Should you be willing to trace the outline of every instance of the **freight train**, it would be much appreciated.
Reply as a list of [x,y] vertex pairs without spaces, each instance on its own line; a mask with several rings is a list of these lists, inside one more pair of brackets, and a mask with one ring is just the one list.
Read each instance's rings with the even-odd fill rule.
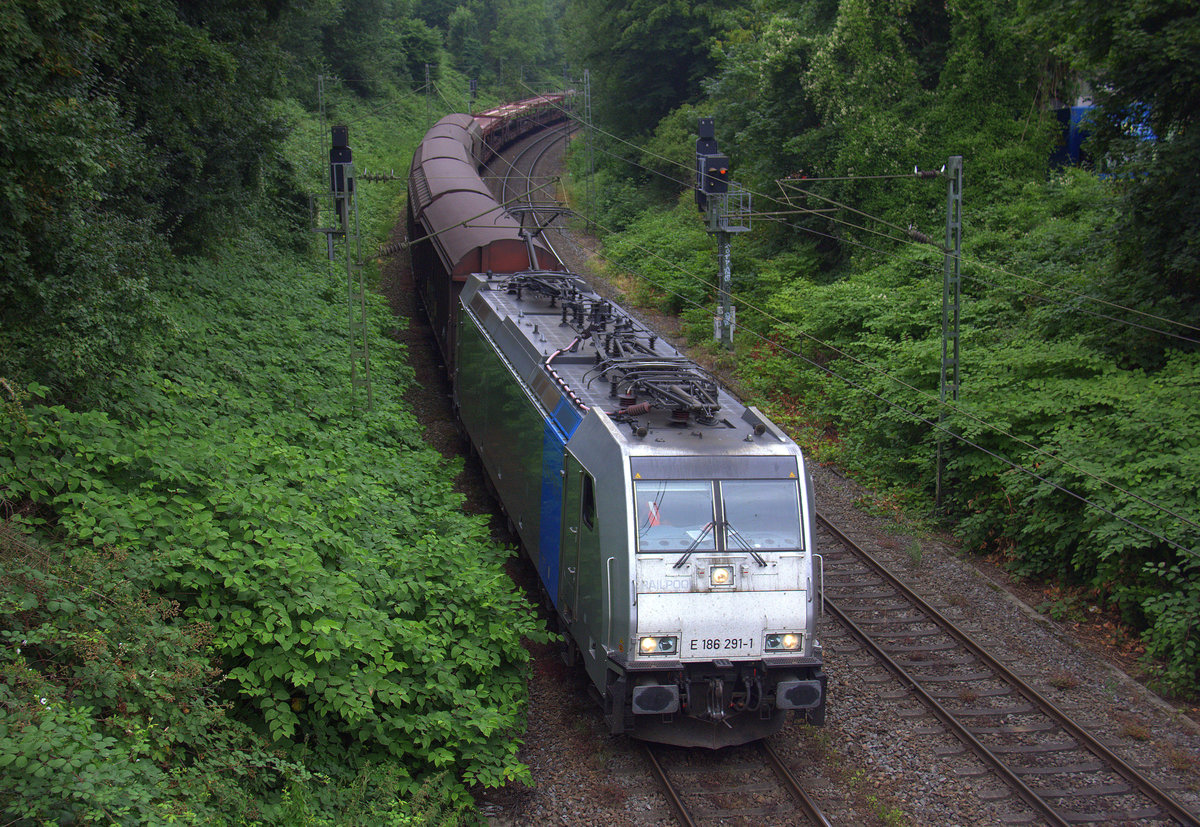
[[762,738],[781,729],[789,710],[816,725],[824,722],[826,685],[816,627],[820,604],[820,568],[814,545],[812,484],[799,447],[756,409],[740,403],[708,373],[566,269],[545,237],[505,210],[481,178],[480,169],[507,143],[565,120],[562,94],[535,98],[473,115],[449,115],[430,129],[415,153],[409,175],[407,222],[414,281],[452,380],[454,408],[531,562],[563,634],[566,656],[585,667],[611,731],[661,743],[718,748]]

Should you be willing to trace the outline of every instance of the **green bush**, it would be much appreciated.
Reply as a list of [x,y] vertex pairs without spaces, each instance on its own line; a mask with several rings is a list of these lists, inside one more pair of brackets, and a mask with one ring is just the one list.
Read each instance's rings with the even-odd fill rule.
[[[467,804],[464,784],[494,786],[529,776],[515,758],[524,711],[525,635],[540,636],[538,622],[501,568],[510,551],[493,545],[482,519],[464,515],[452,482],[457,469],[424,444],[420,428],[399,399],[411,378],[402,349],[380,334],[394,323],[379,299],[371,302],[370,324],[376,410],[355,415],[350,406],[342,295],[324,275],[278,256],[256,233],[245,233],[224,250],[221,263],[187,261],[166,306],[179,323],[174,338],[161,341],[159,369],[139,371],[112,391],[125,402],[107,413],[41,406],[7,408],[0,459],[0,494],[22,512],[25,525],[86,547],[121,550],[136,588],[178,602],[187,621],[207,627],[211,651],[227,674],[221,700],[235,702],[238,717],[308,768],[345,785],[367,761],[398,767],[407,793],[430,773],[448,772],[443,794]],[[172,761],[149,753],[166,773]]]
[[232,714],[232,704],[222,696],[220,670],[213,668],[209,624],[181,618],[178,605],[140,587],[127,559],[109,547],[74,546],[67,554],[37,549],[7,529],[0,529],[0,704],[6,712],[0,726],[0,812],[19,823],[162,823],[213,824],[259,817],[258,799],[288,783],[307,783],[310,774]]

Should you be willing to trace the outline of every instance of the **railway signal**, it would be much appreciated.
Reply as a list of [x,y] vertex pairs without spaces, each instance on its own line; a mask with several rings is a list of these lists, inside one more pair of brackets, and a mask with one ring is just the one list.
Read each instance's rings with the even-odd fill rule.
[[[735,310],[731,304],[730,233],[749,231],[748,223],[743,224],[742,219],[749,216],[748,194],[743,190],[730,194],[730,159],[719,151],[715,137],[715,123],[712,117],[703,117],[698,120],[698,139],[696,143],[696,174],[695,195],[698,208],[707,214],[707,230],[716,236],[720,274],[718,315],[714,320],[714,338],[719,339],[726,348],[732,348],[732,336]],[[737,207],[731,208],[731,197],[737,201]]]
[[700,117],[698,123],[698,139],[696,143],[696,180],[695,189],[697,206],[702,213],[707,209],[707,192],[704,185],[706,160],[708,156],[717,154],[717,143],[715,139],[715,123],[712,117]]
[[[345,258],[347,299],[349,307],[348,337],[350,357],[351,405],[357,407],[357,389],[366,388],[366,410],[373,410],[367,318],[366,281],[364,276],[358,217],[356,183],[357,173],[354,166],[348,125],[333,125],[330,130],[329,167],[329,191],[310,194],[310,208],[315,224],[312,231],[324,234],[331,277],[335,262],[341,254]],[[323,108],[324,92],[323,83],[319,88]]]
[[345,125],[336,125],[331,128],[331,147],[329,151],[330,177],[330,185],[341,234],[344,238],[348,225],[348,198],[353,192],[354,180],[352,151],[349,144],[349,128]]
[[706,195],[727,193],[729,188],[729,160],[727,156],[717,154],[706,156],[703,160],[703,174],[702,189]]

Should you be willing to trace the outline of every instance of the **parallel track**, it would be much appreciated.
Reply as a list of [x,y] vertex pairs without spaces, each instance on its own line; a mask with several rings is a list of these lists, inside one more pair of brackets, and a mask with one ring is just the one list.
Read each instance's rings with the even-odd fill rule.
[[[766,741],[755,743],[718,752],[673,749],[643,744],[643,752],[654,776],[661,786],[680,824],[689,827],[708,822],[718,822],[725,825],[810,824],[830,827],[830,822]],[[672,781],[672,774],[688,779],[679,783]]]
[[998,776],[1046,822],[1053,825],[1134,823],[1200,825],[1200,820],[1147,777],[1128,764],[936,610],[825,519],[818,514],[826,572],[825,608],[890,672],[922,701],[932,714]]
[[[534,172],[543,158],[558,142],[567,138],[574,129],[573,123],[558,128],[545,130],[536,134],[534,138],[521,148],[515,157],[510,160],[506,158],[507,168],[501,177],[499,197],[502,203],[519,206],[532,207],[538,204],[545,205],[556,204],[554,193],[535,201],[533,195],[545,186],[534,187],[532,181]],[[518,184],[524,187],[522,192],[516,189]]]
[[[825,608],[929,709],[931,713],[1046,823],[1056,825],[1134,823],[1200,825],[1200,819],[1148,778],[1128,764],[905,585],[819,514],[818,525],[825,534],[826,585]],[[747,760],[726,750],[720,759],[706,757],[705,776],[686,786],[687,794],[671,783],[656,750],[647,745],[645,755],[683,825],[718,819],[723,823],[762,823],[764,818],[787,817],[778,793],[763,788],[765,771],[750,772],[751,781],[729,783],[717,779],[726,773],[738,774],[737,762]],[[513,175],[525,175],[525,190],[519,197],[533,203],[529,177],[543,156],[565,131],[555,130],[522,147],[500,183],[502,200],[509,199]],[[810,823],[828,824],[764,741],[762,757],[791,796],[795,796]],[[685,800],[706,802],[703,810],[689,811]],[[731,807],[713,806],[722,799],[735,802]],[[521,159],[536,152],[527,166]]]

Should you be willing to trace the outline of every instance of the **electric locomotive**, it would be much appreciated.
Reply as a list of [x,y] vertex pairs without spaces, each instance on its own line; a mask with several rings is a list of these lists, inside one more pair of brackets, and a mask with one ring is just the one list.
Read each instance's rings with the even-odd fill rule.
[[[441,227],[431,220],[428,174],[417,169],[429,156],[422,144],[410,183],[410,228],[438,251],[413,251],[417,285],[443,301],[426,304],[452,374],[455,408],[558,617],[570,659],[583,662],[611,731],[660,742],[713,748],[756,740],[780,729],[789,710],[816,724],[823,723],[826,685],[815,627],[821,598],[812,529],[812,487],[800,449],[755,408],[741,404],[700,367],[561,266],[546,241],[517,226],[515,235],[501,239],[506,213],[498,207],[480,222],[477,202],[457,221],[443,210]],[[469,269],[469,263],[521,258],[507,242],[516,239],[526,254],[519,267]],[[476,247],[447,247],[446,230],[473,229]],[[472,146],[471,124],[462,123],[461,144]],[[432,130],[426,142],[445,137],[444,121]],[[472,182],[457,181],[453,186],[479,195]]]

